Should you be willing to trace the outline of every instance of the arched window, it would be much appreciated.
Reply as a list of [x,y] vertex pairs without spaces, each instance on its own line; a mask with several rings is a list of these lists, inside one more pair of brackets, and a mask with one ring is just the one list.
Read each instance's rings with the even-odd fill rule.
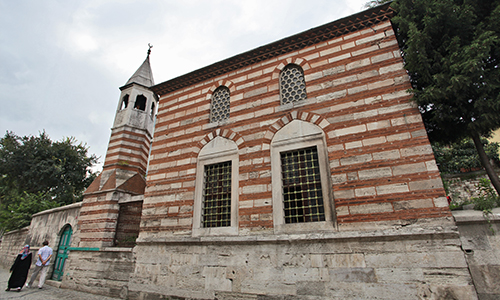
[[153,117],[155,113],[155,104],[153,101],[151,107],[150,115]]
[[129,95],[127,94],[123,96],[120,108],[120,110],[122,110],[128,107],[129,97]]
[[146,103],[147,99],[144,95],[137,95],[135,103],[134,108],[137,109],[144,111],[145,111],[146,107]]
[[220,86],[220,87],[216,89],[212,96],[210,118],[210,122],[216,122],[225,120],[229,119],[230,107],[230,93],[229,88],[224,86]]
[[223,234],[234,235],[238,234],[238,197],[239,175],[239,161],[238,146],[234,141],[221,137],[216,137],[202,148],[198,156],[195,186],[195,202],[193,212],[193,236],[212,235],[218,235]]
[[331,230],[333,226],[333,202],[331,192],[331,185],[329,177],[329,163],[324,131],[317,126],[303,120],[293,120],[275,134],[271,143],[271,154],[273,217],[275,232],[293,232],[297,230],[316,230],[320,229]]
[[280,87],[281,105],[286,104],[306,99],[307,98],[306,91],[305,81],[302,68],[300,66],[293,64],[288,64],[282,71],[280,75]]

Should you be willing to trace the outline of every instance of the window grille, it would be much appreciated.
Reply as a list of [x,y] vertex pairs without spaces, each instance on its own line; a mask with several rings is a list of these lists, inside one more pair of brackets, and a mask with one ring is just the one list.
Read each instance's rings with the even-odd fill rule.
[[325,221],[325,217],[322,192],[317,149],[315,145],[314,147],[291,151],[281,153],[283,193],[285,223],[295,223]]
[[205,166],[203,198],[202,221],[202,227],[223,227],[230,226],[231,216],[231,161],[224,162]]
[[306,99],[307,98],[306,91],[305,81],[302,69],[298,65],[290,64],[284,68],[280,76],[280,84],[281,104],[286,104]]
[[229,119],[230,107],[230,92],[228,88],[223,85],[215,90],[212,96],[211,107],[211,111],[210,122],[215,122],[224,120]]

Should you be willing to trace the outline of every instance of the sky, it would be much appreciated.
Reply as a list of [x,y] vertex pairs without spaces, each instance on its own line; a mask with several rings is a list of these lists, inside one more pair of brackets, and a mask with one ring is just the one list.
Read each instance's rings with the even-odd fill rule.
[[153,45],[150,61],[156,84],[169,80],[238,54],[361,11],[367,0],[163,0],[0,0],[0,133],[2,138],[8,130],[20,136],[37,135],[44,130],[54,142],[71,136],[88,146],[89,152],[99,157],[99,163],[93,170],[101,170],[103,163],[120,94],[119,87],[124,85],[146,58],[149,43]]

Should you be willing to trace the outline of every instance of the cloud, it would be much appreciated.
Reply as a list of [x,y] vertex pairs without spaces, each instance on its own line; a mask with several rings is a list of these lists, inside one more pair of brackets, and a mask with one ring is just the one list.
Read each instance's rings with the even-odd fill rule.
[[159,83],[235,55],[354,13],[360,10],[365,1],[331,0],[291,0],[287,1],[267,0],[240,1],[234,0],[190,0],[184,1],[162,0],[92,0],[80,1],[48,0],[42,1],[28,0],[24,1],[0,1],[0,91],[0,133],[10,130],[19,135],[35,135],[44,129],[54,141],[71,136],[89,145],[92,152],[104,158],[120,93],[119,89],[142,63],[145,58],[149,43],[153,44],[151,60],[155,81]]

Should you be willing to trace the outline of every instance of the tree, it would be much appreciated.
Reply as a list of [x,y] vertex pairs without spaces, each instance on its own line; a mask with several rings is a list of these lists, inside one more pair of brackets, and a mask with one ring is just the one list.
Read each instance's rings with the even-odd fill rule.
[[7,202],[0,204],[0,228],[2,232],[22,228],[29,225],[31,220],[31,216],[35,213],[60,206],[46,194],[40,192],[34,193],[20,192],[16,190],[10,190],[7,194]]
[[397,14],[392,20],[396,28],[398,40],[402,49],[406,68],[409,74],[415,100],[421,112],[430,140],[445,143],[456,142],[468,136],[473,140],[481,162],[497,192],[500,194],[500,182],[490,163],[481,142],[481,137],[488,137],[492,132],[500,127],[500,73],[499,63],[500,53],[500,0],[395,0],[391,5]]
[[74,138],[66,138],[60,141],[53,142],[44,131],[37,136],[28,136],[20,137],[11,132],[7,132],[4,137],[0,139],[0,227],[6,229],[20,228],[28,224],[32,214],[47,209],[73,203],[82,200],[84,191],[92,182],[96,175],[92,173],[90,167],[97,162],[97,157],[93,155],[88,156],[88,147],[82,143],[78,144]]
[[[440,172],[450,174],[465,172],[476,170],[482,167],[478,154],[473,141],[469,138],[466,138],[450,144],[445,144],[434,142],[432,146],[436,161],[438,165]],[[499,156],[499,152],[500,145],[497,143],[489,143],[486,139],[482,139],[481,141],[489,160],[498,166],[500,162]]]

